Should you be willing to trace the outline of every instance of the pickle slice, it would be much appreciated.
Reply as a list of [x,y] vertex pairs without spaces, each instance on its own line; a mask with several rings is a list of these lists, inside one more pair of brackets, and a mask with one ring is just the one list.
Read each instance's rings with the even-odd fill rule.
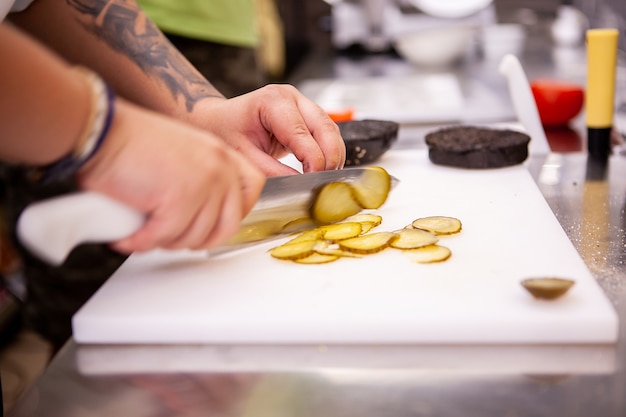
[[443,246],[437,245],[429,245],[420,248],[409,250],[407,250],[403,253],[406,253],[412,261],[419,263],[432,263],[439,262],[447,260],[451,256],[451,252],[449,248]]
[[319,229],[312,229],[303,232],[284,244],[289,244],[306,241],[315,241],[319,240],[323,238],[323,231]]
[[345,219],[345,222],[371,223],[375,226],[381,225],[382,221],[382,216],[370,213],[360,213],[351,216]]
[[294,262],[302,264],[322,264],[331,262],[335,261],[340,258],[340,256],[329,254],[323,254],[315,252],[310,255],[303,258],[295,259]]
[[361,224],[361,228],[362,230],[361,234],[365,234],[369,232],[374,228],[378,225],[377,224],[370,222],[363,222],[359,224]]
[[365,254],[376,253],[388,247],[393,240],[397,238],[397,234],[390,232],[379,232],[360,236],[344,240],[338,242],[340,248],[351,252]]
[[363,228],[361,224],[356,222],[347,222],[343,223],[339,223],[320,227],[321,232],[324,239],[333,241],[346,239],[358,236],[362,233]]
[[550,300],[555,299],[565,294],[575,283],[573,280],[553,277],[547,277],[545,278],[531,278],[523,280],[522,283],[523,287],[528,291],[536,298]]
[[330,241],[325,240],[321,240],[317,242],[314,248],[315,252],[320,254],[337,256],[340,257],[344,257],[359,258],[362,256],[360,254],[356,254],[345,250],[342,250],[338,244]]
[[343,182],[334,182],[323,185],[317,192],[310,210],[311,216],[318,224],[326,224],[335,223],[343,220],[352,215],[359,213],[363,208],[355,198],[353,188],[350,184]]
[[437,235],[445,235],[454,234],[460,232],[462,227],[461,221],[453,217],[441,216],[428,216],[430,217],[425,217],[414,220],[411,225],[413,228],[427,231]]
[[418,229],[403,229],[395,232],[399,237],[392,242],[391,242],[390,246],[397,249],[407,250],[414,249],[434,244],[438,242],[439,238],[433,234],[424,230]]
[[276,247],[270,250],[270,255],[276,258],[286,260],[295,260],[303,258],[315,253],[314,249],[317,242],[316,240],[308,240],[292,243],[286,243],[282,245]]
[[388,197],[392,184],[391,177],[387,171],[381,167],[368,167],[358,179],[352,183],[356,199],[364,209],[376,209],[382,206]]

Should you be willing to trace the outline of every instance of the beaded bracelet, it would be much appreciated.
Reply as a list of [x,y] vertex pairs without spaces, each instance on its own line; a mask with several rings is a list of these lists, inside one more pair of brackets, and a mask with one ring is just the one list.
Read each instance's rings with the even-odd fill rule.
[[66,179],[72,176],[88,161],[95,155],[102,145],[111,126],[114,112],[114,94],[110,87],[95,73],[83,67],[75,67],[76,71],[80,73],[89,83],[91,92],[91,111],[84,129],[72,152],[59,160],[44,168],[40,182],[45,184]]

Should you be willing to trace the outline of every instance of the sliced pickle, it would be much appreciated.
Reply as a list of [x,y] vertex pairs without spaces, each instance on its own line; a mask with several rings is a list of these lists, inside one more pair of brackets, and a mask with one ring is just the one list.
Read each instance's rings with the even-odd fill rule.
[[378,225],[379,224],[377,224],[370,222],[360,222],[362,230],[361,234],[365,234],[369,232]]
[[347,222],[343,223],[339,223],[320,227],[320,230],[324,239],[333,241],[346,239],[358,236],[362,233],[363,228],[361,223],[353,222]]
[[462,227],[461,221],[453,217],[441,216],[428,216],[430,217],[425,217],[414,220],[411,224],[413,228],[427,231],[437,235],[448,235],[460,232]]
[[552,277],[548,277],[544,278],[533,278],[522,280],[522,286],[536,298],[550,300],[555,299],[563,295],[574,285],[575,281],[568,279]]
[[437,243],[439,238],[433,234],[424,230],[418,229],[405,229],[407,228],[394,232],[399,236],[389,245],[394,248],[406,250],[415,249]]
[[312,229],[303,232],[284,244],[289,244],[307,241],[315,241],[319,240],[323,238],[323,231],[319,229]]
[[361,258],[361,255],[344,250],[342,250],[338,244],[330,241],[325,240],[319,240],[313,249],[316,253],[341,257]]
[[315,252],[310,255],[303,258],[295,259],[294,262],[302,264],[322,264],[332,262],[338,260],[340,256],[329,254],[323,254]]
[[447,260],[451,256],[451,252],[449,248],[443,246],[437,245],[429,245],[419,248],[410,250],[406,250],[404,253],[406,253],[412,261],[419,263],[432,263],[439,262]]
[[[380,225],[383,220],[381,216],[370,213],[359,213],[363,208],[356,199],[353,184],[336,182],[324,185],[319,190],[315,201],[311,208],[311,213],[317,227],[303,231],[287,242],[270,250],[270,254],[275,258],[292,261],[302,264],[321,264],[335,261],[343,257],[360,258],[364,255],[373,254],[390,247],[402,250],[413,261],[419,263],[431,263],[445,261],[452,255],[450,249],[437,244],[440,235],[459,233],[462,227],[461,223],[457,218],[442,216],[430,216],[417,219],[404,228],[394,232],[385,232],[369,233],[371,229]],[[298,219],[284,226],[298,228],[306,225],[306,219]],[[535,296],[545,298],[552,297],[544,285]],[[378,176],[382,172],[388,176],[384,170],[376,167],[368,175]],[[522,283],[527,288],[527,280]],[[370,179],[365,183],[372,184]]]
[[352,183],[352,186],[357,200],[363,208],[370,209],[376,209],[382,206],[387,199],[392,186],[391,177],[387,171],[381,167],[368,167],[358,179]]
[[312,218],[319,224],[329,224],[341,221],[352,215],[359,213],[363,208],[356,199],[351,185],[344,182],[334,182],[323,185],[317,192],[310,210]]
[[344,250],[356,253],[365,254],[376,253],[388,247],[393,240],[397,238],[397,234],[390,232],[378,232],[364,235],[338,242],[340,248]]
[[292,243],[286,243],[282,245],[276,247],[270,250],[270,255],[276,258],[286,260],[295,260],[306,257],[314,253],[315,253],[314,248],[317,242],[316,240],[308,240]]
[[381,225],[382,221],[382,216],[374,214],[368,213],[360,213],[349,217],[345,219],[345,222],[371,223],[375,226]]

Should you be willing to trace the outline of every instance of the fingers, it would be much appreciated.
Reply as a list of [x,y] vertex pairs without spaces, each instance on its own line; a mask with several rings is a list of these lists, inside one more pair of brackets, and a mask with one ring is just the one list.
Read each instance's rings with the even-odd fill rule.
[[[173,249],[209,249],[214,242],[226,239],[231,234],[236,232],[236,221],[228,221],[224,216],[231,216],[234,220],[241,216],[241,205],[219,201],[216,197],[211,200],[198,207],[196,211],[181,213],[175,206],[164,208],[151,214],[143,228],[133,235],[121,241],[116,242],[114,248],[120,252],[145,251],[156,248]],[[229,210],[221,213],[223,208]],[[223,196],[228,200],[229,196]]]
[[265,175],[244,156],[215,136],[192,127],[138,108],[120,101],[110,133],[96,157],[79,172],[79,182],[82,188],[106,194],[145,214],[147,219],[142,228],[132,235],[113,244],[113,248],[124,253],[162,248],[171,249],[209,249],[224,242],[238,231],[241,221],[257,201],[265,181]]
[[[339,128],[323,109],[301,95],[297,103],[304,121],[309,129],[314,139],[324,154],[325,162],[324,170],[343,168],[346,156],[346,151],[345,144],[340,134]],[[303,164],[306,173],[312,171],[307,169],[307,164]],[[297,158],[302,161],[306,160],[306,155],[303,155],[303,159]],[[299,156],[294,150],[294,155]]]
[[[116,242],[113,246],[115,250],[126,253],[137,251],[141,252],[157,248],[172,249],[190,249],[197,250],[213,248],[223,243],[238,231],[242,220],[258,199],[266,177],[245,161],[246,166],[232,161],[231,171],[222,171],[220,177],[205,182],[195,189],[206,190],[206,195],[192,195],[166,199],[164,204],[150,214],[146,223],[139,231],[127,238]],[[239,166],[244,172],[240,173]],[[179,204],[182,200],[186,204]]]
[[292,86],[272,84],[249,93],[227,100],[218,101],[206,100],[202,102],[202,110],[197,114],[211,114],[211,117],[204,117],[194,123],[219,136],[231,146],[246,155],[268,176],[294,174],[294,170],[280,163],[279,158],[291,152],[301,162],[303,171],[308,172],[339,169],[343,167],[346,153],[345,146],[338,127],[322,109]]
[[238,154],[238,160],[240,168],[241,191],[243,195],[243,213],[242,218],[249,213],[258,200],[265,184],[266,178],[257,168],[252,165],[248,159]]
[[240,149],[241,152],[254,161],[255,166],[258,168],[268,177],[291,175],[300,173],[297,170],[280,162],[276,158],[260,149],[250,142],[246,142]]
[[272,104],[265,107],[262,119],[266,127],[284,147],[288,149],[302,162],[304,172],[339,169],[343,167],[345,160],[345,145],[342,139],[337,126],[321,108],[297,91],[294,87],[285,85],[274,85],[264,87],[264,93],[275,97],[265,102]]

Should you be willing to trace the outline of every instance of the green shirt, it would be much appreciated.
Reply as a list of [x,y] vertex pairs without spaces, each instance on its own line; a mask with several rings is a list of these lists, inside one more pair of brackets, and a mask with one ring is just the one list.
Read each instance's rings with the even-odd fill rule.
[[237,46],[252,47],[257,45],[257,38],[254,11],[254,0],[138,0],[139,4],[160,29],[171,34],[196,39]]

